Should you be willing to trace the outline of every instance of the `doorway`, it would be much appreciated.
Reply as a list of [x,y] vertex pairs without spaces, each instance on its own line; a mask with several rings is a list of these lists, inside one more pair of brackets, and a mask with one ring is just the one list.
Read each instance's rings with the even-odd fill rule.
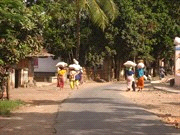
[[20,79],[20,70],[19,69],[15,69],[15,88],[18,88],[19,87]]

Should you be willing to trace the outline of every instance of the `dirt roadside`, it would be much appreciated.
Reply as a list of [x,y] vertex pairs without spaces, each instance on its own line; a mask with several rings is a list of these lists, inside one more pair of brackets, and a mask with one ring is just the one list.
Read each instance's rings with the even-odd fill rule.
[[[46,135],[52,135],[56,132],[55,131],[53,127],[56,116],[57,115],[58,107],[66,98],[72,94],[77,91],[77,89],[73,90],[71,90],[68,84],[66,84],[64,90],[60,90],[60,89],[56,87],[56,84],[52,84],[48,85],[45,85],[41,87],[27,88],[20,88],[11,90],[10,97],[11,100],[19,99],[25,102],[27,104],[26,105],[19,108],[12,112],[11,116],[9,117],[4,117],[0,116],[0,135],[41,135],[39,134]],[[97,83],[95,84],[92,82],[87,82],[86,84],[81,86],[82,87],[89,87],[93,85],[102,85],[101,83]]]
[[[136,104],[144,108],[148,111],[153,113],[159,117],[163,122],[171,125],[175,127],[176,128],[180,129],[180,94],[167,92],[168,91],[163,91],[155,89],[154,89],[152,85],[145,85],[145,89],[141,92],[123,92],[120,94],[128,98]],[[162,85],[164,84],[160,84],[158,85]]]
[[[20,88],[16,90],[11,91],[11,95],[13,95],[10,99],[20,99],[26,102],[28,104],[14,111],[10,117],[0,117],[0,135],[34,135],[45,134],[50,135],[55,133],[53,126],[56,116],[58,108],[58,105],[77,90],[71,90],[67,84],[62,92],[58,89],[57,89],[55,84],[48,86],[44,86],[36,88]],[[120,92],[120,94],[128,98],[138,105],[142,107],[160,117],[165,123],[169,123],[176,127],[179,127],[180,119],[180,94],[171,93],[155,90],[149,85],[147,85],[143,92]],[[80,87],[88,87],[96,85],[103,85],[100,83],[89,82]]]

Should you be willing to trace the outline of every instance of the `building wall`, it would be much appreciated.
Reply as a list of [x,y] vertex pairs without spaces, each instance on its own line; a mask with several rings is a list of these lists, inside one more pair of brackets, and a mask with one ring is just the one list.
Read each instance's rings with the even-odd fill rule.
[[34,66],[34,80],[37,82],[51,82],[51,78],[56,76],[57,70],[56,64],[59,62],[60,62],[60,58],[59,58],[55,60],[52,59],[52,57],[48,57],[46,58],[37,58]]
[[24,86],[28,83],[29,77],[29,75],[28,74],[30,70],[28,70],[29,65],[28,64],[31,59],[25,59],[21,60],[17,65],[16,64],[12,70],[11,68],[10,75],[10,87],[13,88],[17,88],[23,86],[21,87],[26,87]]
[[53,72],[35,72],[34,76],[34,80],[37,82],[51,82],[51,77],[55,77],[57,75]]
[[36,58],[38,59],[38,63],[37,66],[34,67],[34,71],[35,73],[38,72],[56,72],[57,70],[56,65],[59,61],[60,63],[60,57],[59,59],[53,60],[52,57],[49,57],[45,58]]
[[28,70],[29,69],[30,72],[32,70],[28,68],[31,68],[29,66],[29,61],[32,61],[32,58],[26,58],[22,60],[16,65],[15,64],[12,70],[11,68],[10,75],[10,87],[13,88],[17,88],[22,86],[26,86],[24,85],[27,84],[30,75],[27,74],[29,73]]

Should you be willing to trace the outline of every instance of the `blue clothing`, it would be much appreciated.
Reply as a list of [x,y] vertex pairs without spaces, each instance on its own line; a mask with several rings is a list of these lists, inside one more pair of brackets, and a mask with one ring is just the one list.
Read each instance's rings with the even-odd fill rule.
[[138,70],[137,68],[137,77],[139,78],[143,76],[144,76],[144,69],[143,68],[139,68]]
[[81,71],[75,76],[75,80],[81,80],[82,72]]
[[127,76],[130,76],[134,74],[135,73],[131,70],[127,70],[126,73]]
[[80,74],[78,74],[75,76],[75,80],[80,80]]

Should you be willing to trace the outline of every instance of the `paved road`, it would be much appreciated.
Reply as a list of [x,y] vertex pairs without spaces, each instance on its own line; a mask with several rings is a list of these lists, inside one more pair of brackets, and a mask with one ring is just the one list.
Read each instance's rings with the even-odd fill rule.
[[107,84],[100,86],[92,86],[92,88],[84,89],[79,90],[72,95],[62,103],[59,107],[59,111],[57,116],[56,121],[55,127],[57,135],[126,135],[169,135],[180,135],[179,130],[175,129],[172,127],[163,124],[158,118],[158,117],[146,111],[142,108],[135,105],[127,99],[120,94],[121,92],[125,90],[125,84],[115,84],[113,85]]

